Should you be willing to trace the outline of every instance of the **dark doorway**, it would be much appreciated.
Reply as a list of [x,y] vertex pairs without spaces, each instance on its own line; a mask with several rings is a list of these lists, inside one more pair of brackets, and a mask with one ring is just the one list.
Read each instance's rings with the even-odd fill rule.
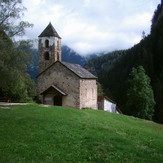
[[62,106],[62,97],[63,96],[57,95],[55,96],[54,97],[54,105],[61,106]]

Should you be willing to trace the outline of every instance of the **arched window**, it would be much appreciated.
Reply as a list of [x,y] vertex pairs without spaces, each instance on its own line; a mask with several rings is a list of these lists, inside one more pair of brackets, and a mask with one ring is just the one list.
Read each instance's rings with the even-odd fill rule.
[[44,54],[44,58],[45,60],[49,60],[49,52],[45,52]]
[[45,43],[45,47],[48,48],[49,48],[49,40],[46,40]]
[[57,61],[59,61],[59,52],[57,52]]

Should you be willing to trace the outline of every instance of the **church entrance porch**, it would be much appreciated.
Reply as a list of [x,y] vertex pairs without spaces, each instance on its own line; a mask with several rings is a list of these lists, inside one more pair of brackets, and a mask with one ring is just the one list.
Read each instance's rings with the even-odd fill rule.
[[64,96],[68,95],[62,91],[57,87],[53,85],[51,86],[40,94],[43,95],[43,104],[52,105],[62,106],[62,100],[63,96]]

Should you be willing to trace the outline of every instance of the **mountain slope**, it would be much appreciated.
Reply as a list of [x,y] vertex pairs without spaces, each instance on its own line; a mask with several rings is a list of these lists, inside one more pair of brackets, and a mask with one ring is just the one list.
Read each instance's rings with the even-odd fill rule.
[[79,110],[63,107],[44,107],[37,105],[27,105],[25,106],[10,106],[6,109],[0,109],[0,119],[1,121],[0,126],[1,130],[0,135],[0,162],[10,162],[14,163],[19,162],[62,162],[94,162],[127,163],[145,163],[143,162],[154,163],[163,162],[163,134],[162,136],[163,126],[155,123],[123,115],[115,114],[102,111],[86,110]]
[[64,45],[62,47],[62,60],[66,62],[76,63],[77,64],[84,65],[86,62],[87,61],[86,58],[80,55],[70,48],[68,46]]

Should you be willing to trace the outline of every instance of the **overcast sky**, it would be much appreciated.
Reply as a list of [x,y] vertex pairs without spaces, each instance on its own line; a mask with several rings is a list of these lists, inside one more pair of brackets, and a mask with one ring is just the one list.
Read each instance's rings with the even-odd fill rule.
[[68,45],[69,47],[73,49],[80,54],[85,55],[89,53],[105,51],[109,52],[114,50],[125,49],[131,47],[135,44],[139,42],[142,36],[142,31],[145,31],[146,35],[148,35],[150,31],[151,20],[154,12],[161,0],[24,0],[24,6],[28,9],[25,13],[24,19],[34,24],[34,28],[27,30],[26,37],[28,39],[37,39],[39,34],[44,30],[47,25],[51,22],[58,33],[62,38],[62,44]]

